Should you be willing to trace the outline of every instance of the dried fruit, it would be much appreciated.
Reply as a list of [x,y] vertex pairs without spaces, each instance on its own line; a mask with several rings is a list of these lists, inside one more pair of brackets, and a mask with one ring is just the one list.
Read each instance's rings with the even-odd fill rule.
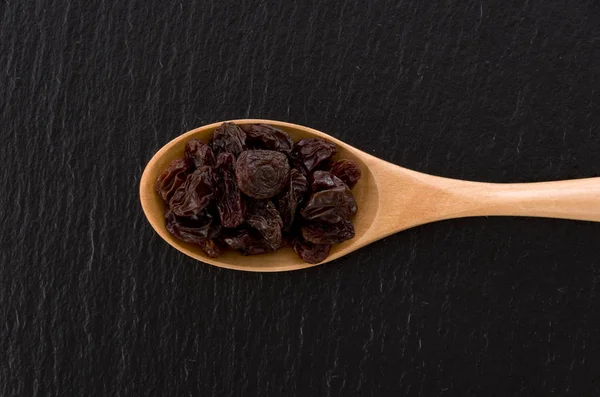
[[216,164],[216,168],[220,169],[224,169],[233,172],[235,168],[235,157],[233,154],[224,152],[225,153],[220,153],[217,159]]
[[181,239],[188,242],[194,242],[193,240],[197,238],[213,238],[219,235],[221,228],[214,220],[212,216],[205,210],[200,212],[200,214],[189,217],[178,217],[171,211],[166,212],[167,228],[173,229],[173,234],[178,236]]
[[307,220],[318,221],[332,224],[348,220],[357,212],[357,206],[351,191],[344,185],[314,193],[306,205],[301,211],[301,215]]
[[224,251],[224,249],[217,244],[215,240],[209,239],[207,239],[200,243],[199,244],[202,250],[210,257],[215,258],[221,255]]
[[212,240],[220,234],[220,226],[214,225],[212,217],[206,212],[202,212],[200,215],[187,218],[177,218],[173,212],[169,211],[166,214],[166,227],[169,232],[180,240],[198,245],[211,257],[217,257],[224,251]]
[[283,224],[279,213],[271,201],[257,200],[252,200],[249,205],[246,222],[261,234],[266,246],[271,250],[276,250],[282,246],[282,228]]
[[360,177],[360,168],[355,162],[343,159],[330,163],[331,157],[338,151],[333,143],[317,138],[303,139],[295,144],[286,132],[265,124],[245,125],[241,128],[233,123],[224,123],[215,130],[210,145],[192,137],[186,144],[182,159],[175,159],[156,181],[156,191],[167,204],[165,223],[167,230],[179,240],[198,245],[209,257],[218,257],[226,247],[237,250],[244,255],[264,254],[278,249],[288,243],[303,260],[310,263],[319,263],[326,259],[333,244],[353,238],[355,233],[350,218],[358,211],[351,189]]
[[208,166],[203,166],[187,177],[186,182],[176,190],[169,202],[169,206],[175,215],[180,216],[192,216],[197,214],[208,205],[213,196],[214,191],[213,187],[214,183],[213,169]]
[[242,151],[246,150],[246,135],[235,123],[223,123],[222,125],[215,129],[212,140],[212,149],[217,156],[221,153],[225,152],[230,153],[237,157]]
[[292,151],[293,146],[293,142],[287,133],[281,130],[265,124],[253,124],[242,126],[242,128],[246,133],[248,145],[254,149],[262,149],[279,151],[288,154]]
[[338,186],[344,185],[344,182],[332,174],[328,171],[316,170],[311,176],[311,183],[312,191],[315,192],[332,188]]
[[309,191],[308,182],[306,178],[299,170],[294,168],[290,170],[288,186],[284,194],[280,196],[277,202],[277,207],[283,222],[283,229],[286,233],[290,231],[294,222],[299,206],[304,202]]
[[330,170],[331,174],[339,178],[351,189],[356,185],[361,176],[361,172],[360,168],[357,163],[352,160],[346,159],[342,159],[336,161],[332,163]]
[[262,254],[273,251],[264,241],[260,235],[256,231],[247,229],[228,229],[223,238],[223,240],[230,248],[238,250],[244,255],[251,255]]
[[334,224],[312,223],[305,224],[301,228],[302,237],[307,241],[316,244],[333,244],[340,243],[346,240],[353,238],[355,235],[354,227],[351,221],[344,221]]
[[308,171],[301,160],[297,157],[297,155],[293,150],[289,155],[288,160],[290,167],[290,168],[294,168],[297,169],[308,179],[309,175]]
[[331,158],[338,151],[334,143],[318,138],[307,138],[301,140],[294,145],[294,159],[302,163],[308,172],[312,172],[321,163]]
[[189,162],[187,163],[193,164],[195,168],[199,168],[205,165],[209,166],[213,166],[215,163],[215,157],[210,146],[196,138],[191,138],[186,144],[184,153],[185,159]]
[[223,226],[229,228],[234,228],[244,222],[244,206],[239,189],[238,189],[235,177],[233,173],[230,169],[232,165],[231,161],[226,159],[230,154],[221,153],[218,158],[225,160],[218,166],[217,173],[217,201],[216,206]]
[[158,177],[156,184],[156,191],[167,203],[171,198],[176,190],[184,183],[188,174],[189,167],[189,163],[182,159],[175,159],[170,164],[166,170]]
[[226,229],[223,231],[222,238],[225,243],[232,249],[240,250],[251,244],[256,238],[252,235],[249,229],[236,228],[238,229]]
[[289,165],[286,156],[282,153],[276,151],[264,150],[249,150],[242,153],[239,157],[236,163],[236,179],[240,190],[248,196],[258,199],[265,199],[273,197],[281,192],[284,188],[287,181],[289,170]]
[[329,254],[332,245],[326,244],[314,244],[309,242],[303,241],[300,237],[294,241],[293,246],[294,250],[303,261],[313,264],[316,264],[326,259]]

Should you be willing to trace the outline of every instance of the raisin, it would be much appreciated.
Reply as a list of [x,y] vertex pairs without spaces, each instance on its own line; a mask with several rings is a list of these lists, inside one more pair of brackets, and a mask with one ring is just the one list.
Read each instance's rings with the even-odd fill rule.
[[197,216],[186,218],[177,217],[171,210],[166,213],[166,227],[169,232],[177,238],[183,241],[199,245],[206,254],[211,257],[218,257],[223,251],[221,247],[217,245],[213,239],[219,235],[220,231],[220,226],[214,225],[212,217],[205,211]]
[[156,192],[168,203],[174,193],[185,181],[187,177],[189,169],[189,163],[183,159],[176,159],[171,162],[168,167],[158,178],[156,184]]
[[242,153],[239,157],[236,163],[236,179],[240,190],[248,196],[258,199],[265,199],[273,197],[281,192],[285,187],[288,178],[289,166],[286,156],[282,153],[276,151],[262,150],[250,150]]
[[169,206],[175,215],[180,216],[191,216],[197,214],[208,205],[213,196],[214,189],[213,188],[214,182],[213,169],[207,166],[203,166],[187,177],[186,182],[176,190],[169,202]]
[[240,250],[252,244],[255,238],[249,229],[236,228],[238,229],[225,229],[222,234],[222,239],[229,247],[233,249]]
[[168,228],[173,228],[173,235],[179,235],[182,240],[193,243],[195,238],[215,238],[220,232],[220,226],[214,222],[213,217],[205,210],[200,212],[200,214],[189,217],[178,217],[171,211],[167,212],[166,217]]
[[259,232],[267,246],[272,250],[275,250],[281,247],[283,242],[282,237],[282,228],[283,224],[279,213],[271,201],[259,200],[251,200],[248,206],[248,210],[246,222],[253,228]]
[[256,231],[247,229],[228,229],[224,234],[223,240],[230,248],[238,250],[244,255],[251,255],[262,254],[273,251],[264,241],[260,235]]
[[294,159],[302,163],[308,172],[312,172],[316,168],[323,162],[330,159],[338,151],[334,143],[318,138],[307,138],[301,140],[294,145]]
[[301,210],[301,214],[305,219],[333,224],[347,220],[357,212],[357,206],[351,191],[344,185],[314,193],[310,198],[306,206]]
[[337,186],[341,186],[345,185],[343,181],[338,178],[327,171],[318,170],[314,171],[310,178],[311,182],[312,191],[315,192],[332,188]]
[[299,170],[294,168],[295,169],[290,170],[287,191],[278,198],[277,202],[277,206],[283,222],[283,229],[286,233],[290,231],[294,222],[297,211],[300,205],[304,202],[309,191],[308,182],[306,178]]
[[302,237],[307,241],[316,244],[333,244],[340,243],[346,240],[354,238],[355,234],[354,227],[351,221],[344,221],[334,224],[310,223],[303,225],[301,228]]
[[196,138],[191,138],[186,144],[184,154],[186,159],[189,163],[194,165],[195,168],[199,168],[205,165],[210,166],[214,166],[215,162],[215,157],[210,146]]
[[330,170],[331,174],[339,178],[351,189],[356,185],[361,176],[361,172],[360,168],[357,163],[352,160],[346,159],[342,159],[336,161],[331,164]]
[[288,154],[293,150],[293,141],[287,133],[281,130],[265,124],[249,124],[241,127],[246,133],[248,146],[254,149],[262,149],[278,151]]
[[217,244],[215,240],[210,239],[206,239],[202,244],[200,244],[201,249],[210,257],[215,258],[221,255],[224,251],[224,249]]
[[244,205],[233,172],[227,170],[224,165],[224,167],[217,170],[217,176],[218,180],[217,187],[217,202],[216,204],[222,226],[229,228],[234,228],[244,222]]
[[242,152],[246,149],[246,135],[235,123],[223,123],[222,125],[215,129],[211,143],[213,152],[218,156],[219,154],[224,152],[232,154],[237,157]]
[[295,168],[301,172],[308,180],[309,174],[309,173],[303,163],[297,156],[297,155],[293,150],[289,155],[288,160],[290,167],[291,168]]
[[326,259],[329,254],[332,245],[326,244],[315,244],[305,241],[298,237],[293,244],[293,248],[300,258],[307,263],[316,264]]
[[224,152],[225,153],[220,153],[217,158],[216,164],[216,168],[228,170],[233,172],[235,169],[235,157],[233,154]]

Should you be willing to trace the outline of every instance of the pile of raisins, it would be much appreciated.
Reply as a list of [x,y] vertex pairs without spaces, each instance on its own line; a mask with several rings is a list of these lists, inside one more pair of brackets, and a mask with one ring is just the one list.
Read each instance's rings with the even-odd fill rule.
[[338,152],[335,144],[319,138],[302,139],[295,144],[286,132],[265,124],[237,125],[233,123],[224,123],[214,131],[210,145],[193,138],[187,142],[183,158],[174,160],[157,180],[156,191],[167,204],[166,229],[178,239],[196,244],[210,257],[218,257],[227,247],[240,251],[243,255],[264,254],[290,244],[302,260],[311,263],[322,262],[328,255],[332,245],[353,238],[355,234],[351,218],[357,213],[357,206],[351,191],[361,176],[360,168],[354,161],[346,159],[331,161],[332,156]]

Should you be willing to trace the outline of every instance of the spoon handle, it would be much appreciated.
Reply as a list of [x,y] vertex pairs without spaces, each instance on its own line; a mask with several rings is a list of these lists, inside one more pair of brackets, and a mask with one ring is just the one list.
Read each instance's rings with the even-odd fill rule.
[[469,203],[469,216],[526,216],[583,220],[600,222],[600,178],[581,179],[550,182],[511,184],[470,183],[456,185],[456,193]]
[[378,182],[380,207],[371,238],[376,239],[417,225],[448,219],[479,216],[519,216],[557,218],[600,222],[600,177],[594,178],[547,182],[525,183],[495,183],[475,182],[441,177],[425,174],[380,161],[373,161],[372,168]]

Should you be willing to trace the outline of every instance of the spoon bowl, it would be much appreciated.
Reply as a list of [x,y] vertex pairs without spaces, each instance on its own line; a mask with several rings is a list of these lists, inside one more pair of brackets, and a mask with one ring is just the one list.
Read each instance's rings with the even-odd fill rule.
[[[155,181],[173,159],[182,157],[186,142],[192,138],[197,138],[206,143],[210,141],[215,129],[224,122],[219,122],[197,128],[177,137],[159,150],[149,162],[142,176],[140,187],[140,196],[143,209],[151,225],[162,238],[178,250],[198,260],[229,269],[264,272],[294,270],[315,266],[301,260],[291,248],[285,247],[271,253],[260,255],[243,256],[233,250],[228,250],[217,258],[209,258],[198,246],[177,239],[166,230],[164,218],[166,205],[155,191]],[[355,238],[333,246],[330,254],[323,263],[336,259],[356,249],[355,245],[366,233],[371,226],[377,212],[378,202],[378,189],[368,167],[364,162],[360,151],[345,143],[314,129],[294,124],[271,120],[247,119],[243,120],[230,120],[238,125],[262,123],[268,124],[286,131],[295,142],[304,138],[319,137],[337,144],[338,152],[333,159],[345,158],[356,161],[360,166],[362,173],[361,179],[352,190],[359,209],[353,220],[355,231]]]
[[[600,221],[600,177],[567,181],[520,184],[500,184],[464,181],[434,176],[414,171],[392,164],[368,154],[324,133],[304,126],[274,120],[243,119],[230,121],[239,125],[265,123],[284,130],[296,141],[304,138],[317,137],[335,143],[339,149],[334,159],[344,158],[356,161],[361,168],[362,177],[352,190],[358,206],[358,212],[354,218],[355,237],[332,247],[330,254],[321,264],[339,258],[375,241],[402,230],[430,222],[459,217],[500,215],[521,216],[533,216]],[[198,246],[178,240],[166,230],[164,217],[166,206],[155,190],[155,181],[173,159],[182,157],[186,142],[193,137],[208,143],[213,132],[223,122],[219,122],[197,128],[175,138],[159,150],[149,162],[143,173],[140,184],[140,197],[143,210],[148,220],[157,233],[169,244],[183,253],[200,261],[221,267],[238,270],[264,272],[287,271],[316,266],[302,261],[291,248],[283,248],[268,254],[248,256],[229,250],[217,258],[209,258]]]

